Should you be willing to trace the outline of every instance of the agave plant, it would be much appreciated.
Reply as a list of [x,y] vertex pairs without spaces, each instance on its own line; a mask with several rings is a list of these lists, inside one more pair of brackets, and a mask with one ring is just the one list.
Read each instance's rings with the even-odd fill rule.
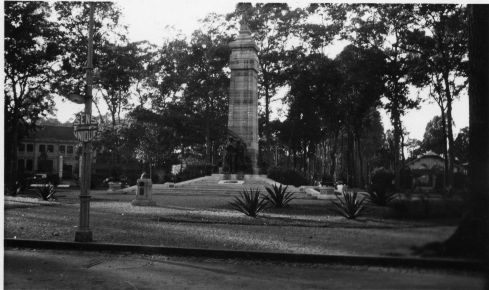
[[252,189],[246,190],[246,189],[241,192],[239,197],[235,197],[234,201],[230,202],[230,206],[235,209],[243,213],[248,216],[252,217],[256,217],[258,213],[262,211],[268,207],[268,200],[262,196],[259,189]]
[[336,194],[337,201],[332,202],[335,206],[334,210],[341,215],[349,219],[354,219],[359,216],[364,209],[365,197],[359,197],[357,191],[343,191],[343,194]]
[[55,193],[56,192],[55,187],[51,184],[45,184],[40,187],[37,188],[37,193],[39,197],[43,200],[47,201],[52,200],[56,200]]
[[288,192],[287,190],[288,186],[283,187],[281,183],[279,187],[275,184],[271,187],[267,187],[265,188],[268,193],[269,194],[265,197],[273,207],[278,208],[283,208],[287,206],[294,198],[294,193],[292,192]]

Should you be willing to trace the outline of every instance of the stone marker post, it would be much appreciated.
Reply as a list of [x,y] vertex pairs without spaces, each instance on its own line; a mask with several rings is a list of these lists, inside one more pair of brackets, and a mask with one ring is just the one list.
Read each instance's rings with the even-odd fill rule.
[[145,174],[143,173],[140,179],[137,180],[136,187],[137,185],[136,194],[136,199],[134,199],[131,203],[132,205],[139,206],[153,206],[157,204],[152,200],[152,181],[150,178],[146,178]]

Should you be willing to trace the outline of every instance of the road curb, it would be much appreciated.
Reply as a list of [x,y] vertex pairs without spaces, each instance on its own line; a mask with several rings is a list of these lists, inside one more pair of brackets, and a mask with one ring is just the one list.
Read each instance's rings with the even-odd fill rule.
[[13,239],[7,238],[4,241],[4,247],[28,248],[60,250],[98,251],[121,252],[130,252],[142,254],[156,254],[169,256],[198,257],[225,259],[237,259],[256,260],[275,261],[293,263],[339,264],[346,265],[354,265],[409,268],[438,269],[478,272],[484,272],[486,266],[484,261],[470,260],[411,258],[399,257],[364,256],[326,255],[281,253],[250,251],[224,250],[193,248],[188,248],[124,244],[102,243],[97,242],[85,243],[59,241],[41,240]]

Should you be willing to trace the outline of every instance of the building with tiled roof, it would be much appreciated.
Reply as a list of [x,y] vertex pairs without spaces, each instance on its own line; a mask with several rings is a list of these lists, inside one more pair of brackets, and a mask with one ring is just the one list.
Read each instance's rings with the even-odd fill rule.
[[42,172],[51,174],[55,173],[59,174],[60,178],[73,178],[78,171],[78,160],[76,152],[76,148],[79,143],[75,137],[73,131],[73,127],[62,126],[44,125],[35,132],[21,141],[18,147],[18,165],[19,171],[26,174]]

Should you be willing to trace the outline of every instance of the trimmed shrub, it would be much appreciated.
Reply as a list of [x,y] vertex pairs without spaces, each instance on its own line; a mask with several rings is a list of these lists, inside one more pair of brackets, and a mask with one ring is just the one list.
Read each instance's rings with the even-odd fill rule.
[[283,187],[282,185],[278,186],[275,184],[271,187],[267,187],[265,188],[268,194],[265,198],[266,198],[271,205],[276,208],[283,208],[287,206],[294,199],[293,195],[295,194],[292,192],[288,192],[287,190],[288,186]]
[[269,179],[270,178],[282,184],[288,185],[292,185],[297,187],[302,185],[306,185],[308,184],[308,180],[300,173],[294,170],[278,167],[274,167],[269,169],[268,174],[267,174]]
[[374,204],[381,206],[387,206],[391,201],[395,199],[394,190],[392,183],[394,179],[394,174],[390,171],[383,168],[378,168],[372,173],[372,177],[371,184],[368,189],[368,201]]
[[366,192],[368,193],[367,198],[368,202],[376,205],[385,207],[386,206],[396,198],[395,194],[394,192],[384,191],[375,191],[370,189]]
[[345,191],[341,194],[336,194],[337,201],[332,201],[334,206],[334,210],[341,215],[349,219],[354,219],[358,217],[364,209],[365,201],[365,197],[359,197],[358,192],[354,191]]
[[262,196],[259,189],[251,189],[249,190],[243,190],[239,197],[235,197],[234,201],[230,202],[230,206],[234,209],[239,211],[250,217],[256,217],[258,213],[268,208],[268,203],[267,199]]
[[458,189],[462,189],[468,187],[468,176],[465,174],[459,172],[455,172],[453,176],[453,187]]
[[[92,174],[91,177],[91,189],[95,189],[96,188],[104,185],[104,175],[96,174]],[[79,181],[81,184],[81,179]]]
[[324,186],[329,186],[333,187],[334,185],[334,180],[332,176],[328,175],[324,175],[321,180],[321,184]]
[[211,175],[212,173],[217,171],[217,166],[210,164],[195,164],[193,165],[187,165],[183,171],[174,176],[174,182],[179,182],[193,179],[205,176]]
[[460,218],[467,210],[467,204],[462,199],[456,198],[449,198],[443,199],[433,198],[429,198],[429,196],[419,196],[421,197],[411,200],[401,199],[393,201],[389,206],[394,210],[393,218],[404,219],[420,219],[443,218]]
[[414,176],[412,172],[409,167],[403,167],[400,171],[400,187],[405,189],[409,189],[412,188],[413,184],[413,180]]

